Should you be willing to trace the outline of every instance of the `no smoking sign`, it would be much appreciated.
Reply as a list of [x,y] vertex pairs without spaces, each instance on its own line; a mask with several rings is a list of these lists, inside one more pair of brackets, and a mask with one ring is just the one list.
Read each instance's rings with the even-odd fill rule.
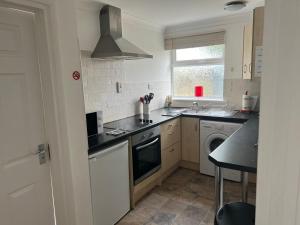
[[74,71],[72,75],[73,79],[75,80],[79,80],[81,75],[80,74],[78,71]]

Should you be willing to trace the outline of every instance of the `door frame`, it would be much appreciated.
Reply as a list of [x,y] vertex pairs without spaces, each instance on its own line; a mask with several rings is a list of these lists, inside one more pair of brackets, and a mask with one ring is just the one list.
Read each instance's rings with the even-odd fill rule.
[[[88,169],[87,136],[79,137],[85,149],[82,155],[72,155],[72,144],[68,143],[72,138],[69,137],[68,123],[69,123],[67,116],[69,110],[68,108],[67,99],[63,97],[65,87],[61,82],[64,76],[64,68],[60,61],[65,57],[64,52],[57,51],[60,47],[58,42],[60,29],[59,28],[57,18],[61,13],[59,10],[60,6],[67,7],[73,0],[66,1],[56,0],[0,0],[0,6],[10,8],[32,12],[35,14],[36,20],[35,28],[36,34],[36,44],[41,81],[42,90],[45,130],[46,137],[51,149],[51,158],[50,165],[53,195],[55,207],[55,213],[57,224],[70,225],[78,225],[83,224],[88,225],[92,225],[92,206],[90,196],[90,183]],[[82,133],[86,135],[85,121],[84,110],[83,92],[78,94],[80,98],[77,106],[81,112],[81,117],[76,120],[82,119],[81,123],[77,124]],[[81,174],[77,174],[79,170],[74,171],[77,163],[73,161],[85,160],[83,171]],[[78,51],[78,58],[72,62],[74,70],[81,71],[80,64],[80,51]],[[82,81],[76,83],[76,87],[68,87],[71,92],[78,91],[78,84],[82,87]],[[73,80],[67,82],[75,82]]]

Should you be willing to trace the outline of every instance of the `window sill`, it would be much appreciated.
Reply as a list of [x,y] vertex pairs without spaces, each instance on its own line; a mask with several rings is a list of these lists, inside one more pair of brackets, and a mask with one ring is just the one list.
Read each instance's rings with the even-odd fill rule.
[[173,100],[172,105],[174,107],[191,107],[193,103],[194,102],[196,102],[200,105],[198,106],[204,105],[217,107],[226,105],[226,100],[222,99],[211,99],[207,98],[185,97],[173,97],[172,100]]
[[222,98],[213,98],[197,97],[173,97],[171,98],[175,101],[194,101],[209,102],[218,102],[222,103],[226,101]]

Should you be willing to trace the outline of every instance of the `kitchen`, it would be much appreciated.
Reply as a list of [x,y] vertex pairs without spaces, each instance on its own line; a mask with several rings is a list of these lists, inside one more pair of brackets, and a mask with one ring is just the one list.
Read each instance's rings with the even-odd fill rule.
[[[89,152],[94,220],[94,224],[139,224],[197,224],[202,223],[213,224],[215,206],[214,185],[215,166],[208,158],[209,153],[213,152],[220,144],[243,126],[252,115],[247,112],[259,110],[258,97],[260,93],[260,75],[259,69],[251,71],[252,58],[256,57],[256,49],[262,47],[263,8],[261,1],[256,7],[250,6],[246,12],[221,17],[180,25],[167,26],[164,30],[137,19],[118,8],[108,5],[81,3],[77,9],[79,42],[82,48],[81,55],[85,103],[89,137]],[[235,182],[226,182],[226,201],[242,201],[242,195],[251,195],[245,202],[255,203],[255,187],[256,179],[255,172],[250,174],[246,181],[250,180],[250,190],[246,193],[240,192],[240,196],[227,190],[238,190],[237,183],[242,182],[241,172],[224,169],[224,178]],[[115,44],[120,47],[120,53],[105,38],[98,40],[100,36],[91,25],[95,26],[108,36],[123,38]],[[178,187],[168,193],[170,179],[182,179],[180,174],[185,174],[191,180],[185,180],[186,184],[175,183]],[[162,210],[175,205],[183,210]],[[126,51],[122,52],[122,44],[129,41]],[[99,171],[111,171],[109,179],[105,173]],[[250,136],[257,134],[258,125]],[[124,156],[125,149],[129,149],[129,154]],[[196,179],[200,180],[199,184],[191,182]],[[193,209],[196,215],[188,216]],[[197,189],[185,190],[197,185]],[[108,162],[111,150],[111,160],[116,160]],[[127,191],[127,200],[123,197]],[[257,142],[254,137],[253,147]],[[196,199],[204,201],[195,203]],[[153,201],[157,204],[146,204]],[[158,203],[159,198],[164,204]],[[222,12],[228,12],[221,7]],[[243,109],[245,113],[239,111]]]
[[299,135],[299,88],[298,61],[300,30],[296,28],[300,13],[298,2],[290,0],[208,1],[152,0],[0,0],[0,211],[0,223],[4,225],[63,225],[190,224],[205,225],[218,224],[299,225],[300,190]]

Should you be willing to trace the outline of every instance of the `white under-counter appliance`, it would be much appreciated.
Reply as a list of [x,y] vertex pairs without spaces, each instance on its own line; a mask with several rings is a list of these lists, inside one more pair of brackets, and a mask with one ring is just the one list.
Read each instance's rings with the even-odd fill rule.
[[130,209],[130,199],[129,176],[129,164],[128,141],[120,143],[89,156],[89,163],[91,184],[93,215],[93,219],[94,225],[112,225],[117,223]]
[[[216,175],[215,174],[215,165],[209,161],[208,156],[213,151],[221,144],[232,134],[240,128],[242,127],[242,124],[237,123],[221,122],[201,120],[200,123],[200,173],[212,176]],[[227,169],[224,169],[224,178],[230,180],[237,181],[241,181],[241,174],[239,171]]]

